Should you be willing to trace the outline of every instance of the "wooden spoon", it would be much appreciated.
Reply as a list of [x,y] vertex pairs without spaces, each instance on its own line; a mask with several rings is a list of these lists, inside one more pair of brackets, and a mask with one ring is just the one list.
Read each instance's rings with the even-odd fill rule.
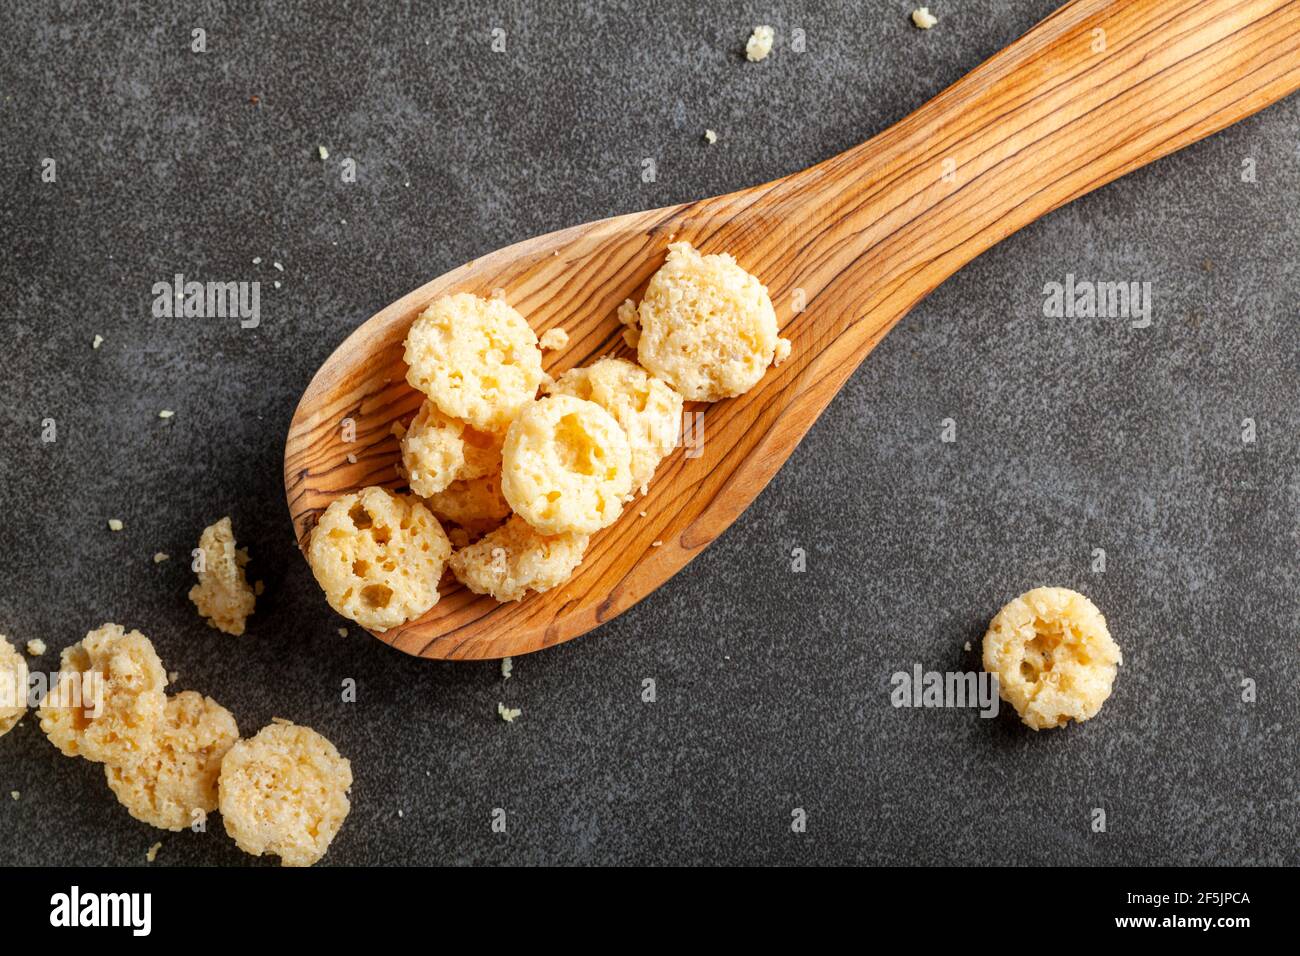
[[[558,325],[570,334],[563,353],[546,353],[552,375],[608,354],[628,354],[614,313],[622,301],[639,295],[673,240],[689,240],[704,253],[727,251],[768,287],[793,355],[744,397],[687,409],[703,413],[703,442],[686,453],[680,447],[661,464],[647,496],[633,501],[615,524],[595,536],[575,577],[563,587],[507,605],[468,592],[447,574],[439,603],[420,619],[376,636],[404,652],[425,657],[470,659],[520,655],[571,639],[618,615],[665,582],[732,523],[767,483],[860,362],[914,304],[991,245],[1068,201],[1250,115],[1300,87],[1300,0],[1076,0],[904,120],[858,147],[775,182],[720,197],[576,226],[507,247],[442,275],[379,312],[346,339],[319,370],[302,397],[287,436],[284,474],[289,507],[302,548],[321,512],[336,496],[370,484],[401,486],[393,467],[400,456],[389,426],[414,414],[422,399],[404,380],[403,339],[411,322],[433,298],[457,291],[504,296],[540,332]],[[345,442],[345,418],[355,425],[355,441]]]

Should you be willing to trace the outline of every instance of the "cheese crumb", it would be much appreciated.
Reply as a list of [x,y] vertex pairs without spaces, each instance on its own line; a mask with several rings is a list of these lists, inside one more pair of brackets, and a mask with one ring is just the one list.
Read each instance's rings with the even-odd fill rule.
[[161,419],[169,419],[173,417],[175,413],[171,410],[164,409],[164,410],[159,411],[158,416]]
[[29,655],[35,657],[43,655],[46,651],[47,647],[44,641],[40,639],[35,639],[27,641],[26,650]]
[[508,656],[501,659],[501,672],[503,679],[509,679],[512,674],[513,665],[512,658]]
[[111,531],[118,532],[122,531],[124,527],[124,523],[119,519],[115,518],[110,518],[107,522],[108,527]]
[[326,147],[321,144],[318,149],[319,158],[323,161],[328,160],[330,154]]
[[555,327],[544,332],[539,340],[539,345],[542,349],[549,350],[556,350],[565,348],[569,342],[569,337],[567,333],[563,328]]
[[147,862],[152,863],[156,861],[158,853],[162,846],[162,842],[156,842],[147,850],[146,855]]
[[706,129],[704,133],[704,138],[708,144],[712,145],[717,142],[718,136],[716,132],[712,129]]
[[522,714],[522,710],[518,708],[508,708],[502,703],[498,701],[497,712],[502,720],[509,723],[514,721]]
[[348,628],[344,627],[339,627],[337,630],[338,635],[341,637],[347,637],[349,633]]
[[778,338],[774,352],[773,367],[778,367],[789,357],[791,350],[791,344],[790,340],[782,338]]
[[912,12],[911,17],[912,21],[917,28],[924,30],[929,30],[938,23],[938,18],[931,13],[927,7],[920,7]]
[[746,44],[746,58],[751,62],[760,62],[770,54],[774,39],[774,32],[771,26],[764,25],[755,27]]
[[964,643],[964,651],[969,652],[972,650],[972,643],[968,641]]
[[170,559],[170,555],[164,552],[158,552],[153,555],[153,563],[158,564],[164,562]]
[[282,264],[278,261],[274,261],[273,265],[276,270],[283,272],[284,268]]
[[98,350],[101,346],[104,341],[103,337],[97,333],[93,338],[92,345],[92,349]]
[[14,801],[18,801],[21,795],[20,791],[14,790],[9,793],[11,797]]
[[349,453],[346,455],[346,459],[349,464],[356,464],[358,460],[356,455],[353,453]]

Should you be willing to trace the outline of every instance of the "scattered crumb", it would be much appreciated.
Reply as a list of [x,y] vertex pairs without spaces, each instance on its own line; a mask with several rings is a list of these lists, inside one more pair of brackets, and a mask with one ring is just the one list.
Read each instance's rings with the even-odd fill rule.
[[751,62],[760,62],[770,54],[774,39],[774,32],[771,26],[764,25],[755,27],[746,44],[746,59]]
[[503,679],[509,679],[512,675],[513,663],[511,657],[507,656],[501,660],[501,672]]
[[34,639],[28,641],[26,645],[26,650],[29,656],[38,657],[46,653],[47,647],[44,641],[40,639]]
[[263,581],[260,579],[254,582],[254,592],[255,596],[261,596],[265,590],[265,586]]
[[158,564],[164,562],[170,559],[170,555],[164,552],[158,552],[153,555],[153,563]]
[[648,516],[648,513],[645,511],[639,511],[639,516],[644,518]]
[[790,340],[782,338],[778,338],[774,354],[773,367],[779,367],[789,356],[791,352],[791,344]]
[[662,546],[663,542],[662,540],[657,540],[653,542],[651,546],[656,548]]
[[717,142],[718,136],[714,130],[710,129],[706,129],[704,133],[704,138],[707,143],[711,145]]
[[159,411],[158,416],[161,419],[170,419],[175,415],[174,411],[165,409]]
[[92,349],[98,350],[101,346],[104,340],[102,336],[98,334],[96,334],[93,339],[92,344]]
[[321,145],[317,147],[318,149],[319,158],[323,161],[328,160],[330,154],[328,150],[325,146]]
[[626,344],[630,348],[635,349],[638,347],[640,339],[640,329],[633,327],[623,329],[622,336]]
[[563,349],[568,345],[569,337],[567,333],[563,328],[555,327],[544,332],[539,340],[539,345],[542,349],[551,350]]
[[281,288],[281,282],[277,280],[276,279],[273,283],[274,288],[278,289]]
[[912,12],[911,17],[912,21],[917,28],[924,30],[928,30],[937,24],[938,18],[931,13],[927,7],[920,7]]
[[397,816],[400,818],[404,818],[404,810],[399,809],[397,812]]
[[354,453],[349,453],[345,456],[349,464],[356,464],[358,459]]
[[972,649],[972,645],[971,642],[967,641],[964,645],[964,650],[969,653]]
[[507,708],[503,703],[498,702],[497,712],[503,721],[508,722],[512,722],[522,715],[522,710],[518,708]]
[[349,633],[348,628],[344,627],[339,627],[337,630],[338,635],[341,637],[347,637]]
[[147,862],[152,863],[156,860],[158,853],[162,846],[162,842],[157,842],[150,847],[146,853],[146,858]]
[[107,521],[108,528],[112,531],[117,532],[124,530],[124,524],[120,519],[112,518]]
[[19,800],[21,795],[20,791],[16,790],[10,792],[11,798],[15,801]]
[[263,259],[259,256],[252,259],[252,263],[255,265],[260,265]]
[[273,261],[273,267],[277,270],[283,272],[284,268],[282,264],[278,261]]

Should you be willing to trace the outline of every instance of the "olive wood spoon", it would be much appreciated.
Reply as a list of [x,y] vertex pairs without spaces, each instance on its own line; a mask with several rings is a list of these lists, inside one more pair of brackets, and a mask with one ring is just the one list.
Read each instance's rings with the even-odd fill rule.
[[[994,243],[1070,200],[1258,111],[1300,87],[1300,0],[1075,0],[893,127],[855,148],[780,180],[719,197],[575,226],[506,247],[446,273],[381,310],[352,333],[325,362],[303,394],[287,435],[284,472],[288,504],[301,547],[321,512],[335,497],[367,485],[401,486],[393,466],[400,456],[390,425],[413,415],[423,398],[404,381],[403,340],[410,323],[432,299],[453,292],[503,295],[539,332],[559,326],[570,334],[566,349],[545,354],[552,375],[612,353],[635,357],[623,344],[615,310],[626,298],[638,298],[672,240],[688,240],[704,253],[727,251],[768,287],[792,355],[744,396],[701,407],[704,440],[687,455],[680,447],[662,462],[647,494],[628,505],[619,521],[593,537],[583,562],[568,584],[508,605],[471,593],[446,574],[439,603],[420,618],[376,636],[406,653],[433,658],[481,659],[524,654],[574,638],[613,618],[659,587],[723,532],[761,491],[861,361],[913,305]],[[355,441],[345,442],[344,419],[355,424]]]

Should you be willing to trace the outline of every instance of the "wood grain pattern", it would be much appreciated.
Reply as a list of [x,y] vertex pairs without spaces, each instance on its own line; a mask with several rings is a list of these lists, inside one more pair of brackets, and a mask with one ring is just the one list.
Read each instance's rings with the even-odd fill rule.
[[[436,658],[489,658],[528,653],[578,636],[624,611],[672,576],[730,525],[771,478],[858,364],[911,307],[967,262],[1024,225],[1111,180],[1242,119],[1300,87],[1300,0],[1077,0],[902,121],[864,144],[797,174],[734,194],[569,228],[508,247],[447,273],[390,305],[357,329],[327,360],[302,397],[287,437],[284,474],[289,507],[302,547],[321,511],[338,495],[373,483],[397,488],[398,449],[389,425],[414,414],[422,397],[405,383],[402,344],[408,326],[429,301],[448,292],[502,293],[536,328],[565,327],[571,339],[563,353],[545,353],[552,375],[608,354],[627,354],[614,313],[623,299],[638,297],[673,239],[687,239],[704,252],[727,251],[768,286],[793,356],[744,397],[691,409],[705,411],[702,455],[690,459],[679,448],[661,464],[647,496],[632,503],[617,523],[595,536],[577,575],[564,587],[507,606],[469,593],[446,575],[439,604],[418,620],[377,636],[407,653]],[[344,444],[340,424],[346,417],[356,421],[356,442]]]

